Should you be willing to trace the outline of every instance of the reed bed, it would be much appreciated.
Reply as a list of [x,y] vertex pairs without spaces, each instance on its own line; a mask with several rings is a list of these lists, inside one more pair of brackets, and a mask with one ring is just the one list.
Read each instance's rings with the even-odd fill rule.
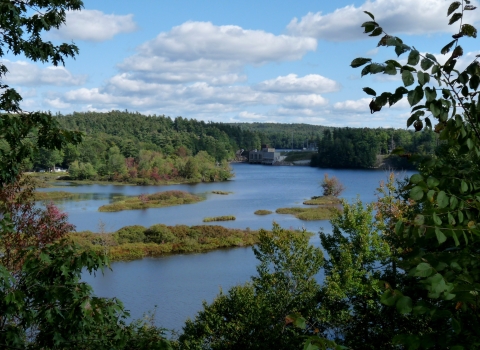
[[231,215],[227,216],[223,216],[213,217],[207,217],[203,219],[203,222],[208,222],[225,221],[229,221],[236,220],[236,217]]
[[272,214],[272,211],[268,210],[258,210],[253,213],[256,215],[267,215]]

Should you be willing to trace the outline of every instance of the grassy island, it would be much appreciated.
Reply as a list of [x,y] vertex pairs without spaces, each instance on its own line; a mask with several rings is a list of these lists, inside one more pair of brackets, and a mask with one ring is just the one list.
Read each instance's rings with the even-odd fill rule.
[[227,216],[223,216],[213,217],[207,217],[203,219],[203,222],[207,222],[224,221],[229,221],[236,220],[236,217],[231,215]]
[[258,210],[253,213],[256,215],[267,215],[272,214],[272,211],[268,210]]
[[73,199],[79,196],[77,193],[73,193],[64,191],[53,191],[51,192],[34,192],[34,200],[37,201],[53,200],[68,199]]
[[138,225],[125,227],[113,233],[106,233],[100,234],[87,231],[70,234],[70,238],[82,248],[106,253],[112,261],[140,259],[144,257],[152,257],[178,253],[199,252],[222,248],[245,246],[250,246],[258,243],[258,231],[225,228],[221,226],[202,225],[189,227],[185,225],[168,226],[161,224],[157,224],[148,228]]
[[332,196],[317,196],[313,197],[309,200],[303,202],[304,205],[321,205],[326,206],[337,205],[341,204],[341,200],[336,197]]
[[125,210],[145,209],[150,208],[156,208],[179,205],[196,203],[205,199],[197,195],[193,195],[187,192],[181,191],[173,190],[171,191],[167,191],[155,193],[149,195],[143,194],[136,197],[130,198],[110,204],[102,206],[98,209],[101,212],[115,212]]

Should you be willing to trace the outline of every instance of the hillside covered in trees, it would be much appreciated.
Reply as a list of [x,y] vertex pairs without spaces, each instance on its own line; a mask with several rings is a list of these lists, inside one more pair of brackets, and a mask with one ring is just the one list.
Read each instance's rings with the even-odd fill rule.
[[[276,148],[299,149],[306,147],[319,147],[312,160],[312,166],[335,168],[371,168],[378,165],[379,156],[387,157],[393,148],[402,147],[408,152],[431,154],[437,145],[436,134],[428,130],[417,133],[402,129],[335,128],[302,124],[253,123],[230,124],[205,122],[179,117],[174,119],[164,116],[147,116],[126,111],[113,111],[106,113],[88,112],[69,115],[57,115],[55,118],[63,128],[82,132],[85,136],[79,145],[68,145],[63,151],[42,149],[27,165],[27,169],[46,170],[58,166],[68,169],[72,179],[111,180],[141,184],[175,182],[221,181],[232,177],[227,162],[234,159],[237,150],[259,149],[264,143]],[[400,167],[409,166],[406,161],[395,156],[389,156],[389,164]]]

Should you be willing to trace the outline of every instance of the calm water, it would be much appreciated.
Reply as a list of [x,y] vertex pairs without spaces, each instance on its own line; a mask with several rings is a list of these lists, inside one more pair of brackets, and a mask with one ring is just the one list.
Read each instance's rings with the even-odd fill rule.
[[[223,222],[222,226],[240,228],[271,228],[273,220],[283,227],[304,228],[312,232],[318,232],[320,227],[330,231],[329,221],[304,222],[290,215],[273,214],[265,216],[254,215],[254,210],[263,209],[274,211],[279,207],[302,206],[303,201],[321,193],[319,185],[324,173],[335,176],[347,187],[342,197],[353,201],[358,194],[365,203],[375,200],[374,192],[381,180],[386,180],[388,173],[384,171],[344,170],[322,169],[306,167],[278,167],[242,164],[232,164],[236,177],[229,182],[189,185],[155,186],[125,186],[99,185],[79,186],[57,189],[45,189],[45,191],[64,190],[83,194],[81,200],[56,202],[59,206],[69,214],[70,221],[80,230],[98,231],[101,223],[105,225],[106,232],[116,230],[124,226],[138,224],[147,227],[156,223],[195,225],[203,224],[202,219],[209,216],[236,215],[237,221]],[[187,317],[193,318],[201,308],[202,299],[211,302],[221,288],[225,291],[237,284],[242,284],[255,274],[256,261],[251,248],[236,248],[199,254],[178,255],[159,258],[150,258],[129,262],[118,262],[111,265],[113,270],[95,277],[85,274],[83,279],[92,285],[97,296],[118,297],[131,312],[133,318],[138,318],[157,305],[157,324],[166,328],[180,330]],[[164,208],[106,213],[97,212],[98,207],[114,201],[115,197],[157,192],[175,189],[206,195],[207,200],[196,204]],[[212,194],[213,189],[232,192],[226,196]],[[316,235],[312,237],[312,244],[319,245],[319,239]]]

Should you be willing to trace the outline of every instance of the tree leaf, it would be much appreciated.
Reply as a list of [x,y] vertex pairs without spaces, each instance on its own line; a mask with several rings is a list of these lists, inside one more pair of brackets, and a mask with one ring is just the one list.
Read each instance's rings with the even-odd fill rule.
[[440,191],[437,196],[437,204],[439,208],[444,208],[448,206],[449,202],[449,198],[444,191]]
[[417,72],[417,76],[418,82],[422,85],[423,85],[427,84],[430,80],[430,75],[427,73],[421,72],[423,71],[419,71]]
[[363,91],[369,95],[376,96],[376,92],[372,89],[368,87],[364,87],[363,90]]
[[369,16],[371,16],[369,17],[373,20],[375,20],[375,19],[373,14],[367,11],[362,11],[365,13]]
[[421,86],[417,86],[414,90],[411,90],[408,94],[408,99],[410,106],[413,106],[417,104],[422,100],[424,96],[424,92]]
[[463,179],[461,182],[461,187],[460,189],[461,193],[466,193],[468,190],[468,185]]
[[411,298],[407,296],[401,296],[398,300],[396,304],[396,307],[398,311],[402,314],[407,314],[411,312],[413,308],[413,303]]
[[463,24],[461,29],[461,33],[464,35],[475,38],[477,37],[477,29],[471,25],[469,24]]
[[421,61],[421,68],[425,71],[431,68],[431,66],[435,63],[430,60],[431,59],[425,58],[424,57]]
[[446,45],[441,49],[441,54],[445,54],[449,52],[452,46],[455,44],[456,40],[454,40],[452,41]]
[[371,59],[369,58],[355,58],[350,64],[352,68],[356,68],[364,65],[369,62],[371,62]]
[[456,2],[452,2],[449,7],[447,12],[447,16],[449,16],[462,5],[461,4],[459,1],[454,1]]
[[402,73],[402,80],[404,84],[404,86],[409,86],[413,84],[414,82],[414,78],[411,72],[406,70],[405,69]]
[[436,236],[439,243],[440,244],[444,243],[445,242],[447,238],[443,232],[437,227],[435,229]]
[[464,16],[460,13],[455,13],[455,15],[454,13],[450,19],[448,24],[450,25],[454,23],[459,20],[459,19],[463,17]]
[[383,29],[380,27],[378,27],[376,28],[368,35],[372,37],[381,35],[383,33]]
[[430,264],[426,263],[422,263],[418,264],[415,270],[415,276],[420,277],[428,277],[433,273],[433,269]]
[[440,226],[442,223],[442,221],[438,215],[434,212],[432,215],[432,218],[435,224],[435,225]]
[[429,188],[433,188],[439,185],[440,181],[434,177],[432,176],[430,176],[427,180],[427,185]]
[[419,63],[420,59],[420,53],[416,50],[411,50],[409,54],[407,63],[410,65],[415,66]]
[[411,189],[409,194],[410,198],[417,201],[422,199],[424,194],[422,187],[418,186],[416,186]]
[[414,224],[417,226],[420,226],[424,224],[424,221],[425,217],[423,215],[419,214],[417,214],[414,220]]
[[415,173],[417,174],[413,174],[410,179],[410,183],[415,184],[417,184],[424,180],[423,176],[421,174]]

